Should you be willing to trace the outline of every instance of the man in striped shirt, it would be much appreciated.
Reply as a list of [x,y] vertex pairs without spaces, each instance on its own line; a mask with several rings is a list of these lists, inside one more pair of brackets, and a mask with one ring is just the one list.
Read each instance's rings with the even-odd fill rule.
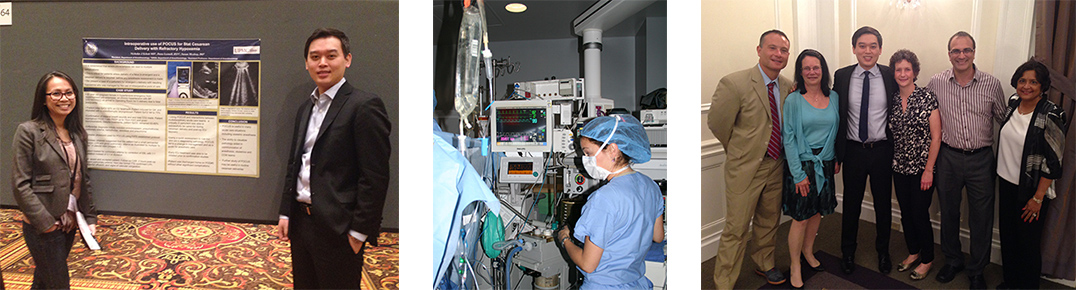
[[986,285],[982,273],[984,268],[990,261],[995,195],[993,139],[993,122],[1000,122],[1005,110],[1005,100],[999,80],[987,73],[976,69],[974,64],[975,42],[972,36],[961,30],[951,37],[948,44],[948,54],[953,67],[933,76],[927,88],[937,93],[942,123],[942,149],[937,160],[936,181],[941,209],[941,244],[945,259],[945,265],[936,277],[939,282],[947,283],[966,267],[960,243],[960,207],[962,200],[962,188],[967,190],[970,236],[970,260],[966,265],[971,289],[985,289]]

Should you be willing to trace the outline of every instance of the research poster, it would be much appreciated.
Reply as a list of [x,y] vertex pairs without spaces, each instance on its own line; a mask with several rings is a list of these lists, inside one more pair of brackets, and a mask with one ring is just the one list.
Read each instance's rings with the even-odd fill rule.
[[83,38],[83,86],[84,126],[89,136],[88,166],[97,169],[168,173],[259,177],[260,39],[225,40],[169,39],[115,39]]

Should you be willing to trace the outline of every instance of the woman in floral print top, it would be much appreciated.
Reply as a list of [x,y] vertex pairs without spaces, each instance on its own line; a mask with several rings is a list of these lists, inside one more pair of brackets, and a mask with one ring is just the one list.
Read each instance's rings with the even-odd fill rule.
[[909,50],[903,49],[894,53],[890,60],[890,65],[894,70],[895,78],[900,90],[892,96],[888,124],[894,139],[893,180],[897,197],[901,211],[901,222],[904,229],[909,256],[898,265],[898,271],[905,271],[920,263],[910,275],[913,280],[919,280],[925,278],[930,269],[934,256],[933,232],[928,212],[933,196],[933,172],[941,142],[941,123],[939,114],[937,97],[931,90],[914,85],[920,68],[917,56]]

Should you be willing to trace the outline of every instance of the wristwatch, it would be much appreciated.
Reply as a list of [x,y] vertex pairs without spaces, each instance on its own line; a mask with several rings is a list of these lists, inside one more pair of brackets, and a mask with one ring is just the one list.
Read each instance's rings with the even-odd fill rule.
[[567,242],[564,242],[572,237],[569,236],[567,237],[565,237],[560,240],[562,244],[567,244]]
[[1038,198],[1032,197],[1033,198],[1031,199],[1037,203],[1041,204],[1043,201],[1043,200]]

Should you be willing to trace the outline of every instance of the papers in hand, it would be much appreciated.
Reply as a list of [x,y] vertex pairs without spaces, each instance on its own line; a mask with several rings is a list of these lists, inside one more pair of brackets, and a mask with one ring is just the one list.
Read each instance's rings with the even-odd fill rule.
[[90,228],[84,216],[81,212],[76,211],[77,222],[78,224],[79,230],[87,247],[92,250],[99,250],[101,249],[98,243],[93,236],[90,230]]

